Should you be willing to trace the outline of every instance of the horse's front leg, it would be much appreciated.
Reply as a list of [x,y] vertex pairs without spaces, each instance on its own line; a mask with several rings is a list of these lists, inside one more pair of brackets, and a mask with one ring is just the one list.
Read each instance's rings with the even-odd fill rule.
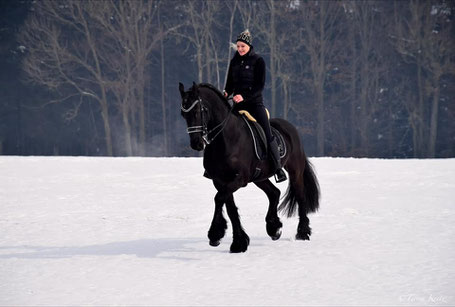
[[234,201],[233,194],[231,193],[226,196],[226,204],[227,212],[232,224],[233,230],[233,243],[231,244],[230,251],[233,253],[245,252],[247,249],[250,241],[249,237],[244,230],[241,224],[240,219],[237,208]]
[[209,244],[212,246],[218,246],[225,234],[225,230],[227,229],[227,223],[223,215],[223,206],[225,202],[223,195],[218,192],[215,197],[215,210],[212,222],[210,228],[208,232]]

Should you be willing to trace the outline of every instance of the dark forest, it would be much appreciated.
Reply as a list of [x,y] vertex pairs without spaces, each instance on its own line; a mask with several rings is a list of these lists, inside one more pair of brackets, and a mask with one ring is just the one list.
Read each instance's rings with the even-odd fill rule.
[[194,82],[210,83],[223,90],[228,64],[235,51],[231,46],[238,33],[248,28],[252,34],[254,49],[265,58],[267,69],[265,103],[273,117],[285,118],[297,126],[308,156],[323,156],[398,158],[442,158],[455,156],[455,1],[306,1],[300,0],[158,1],[36,1],[0,0],[0,155],[138,156],[193,156],[198,154],[190,149],[184,120],[180,116],[179,81],[188,87]]

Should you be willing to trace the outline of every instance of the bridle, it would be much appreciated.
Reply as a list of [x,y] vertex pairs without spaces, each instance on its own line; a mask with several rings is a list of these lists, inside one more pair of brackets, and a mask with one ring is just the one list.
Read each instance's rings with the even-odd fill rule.
[[[208,131],[208,121],[207,117],[208,109],[204,106],[200,97],[192,103],[192,105],[188,108],[184,108],[183,102],[181,106],[181,111],[185,113],[189,113],[196,105],[199,105],[199,110],[201,117],[201,125],[197,126],[191,126],[187,128],[187,133],[189,134],[202,132],[202,137],[206,145],[209,145],[224,129],[230,117],[233,108],[230,109],[228,114],[224,120],[213,128]],[[220,130],[211,138],[208,136],[216,130],[216,128]]]

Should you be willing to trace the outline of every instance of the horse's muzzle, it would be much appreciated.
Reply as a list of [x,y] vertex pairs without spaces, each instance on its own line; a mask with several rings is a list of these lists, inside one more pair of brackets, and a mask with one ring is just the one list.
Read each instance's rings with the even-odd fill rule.
[[202,138],[191,138],[190,145],[192,149],[198,151],[202,151],[204,148],[204,143]]

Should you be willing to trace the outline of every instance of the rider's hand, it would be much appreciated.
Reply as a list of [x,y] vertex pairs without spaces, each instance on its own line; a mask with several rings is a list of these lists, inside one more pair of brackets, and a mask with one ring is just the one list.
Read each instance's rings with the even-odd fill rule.
[[244,100],[242,96],[243,95],[237,94],[239,95],[235,95],[233,98],[233,100],[235,103],[239,103],[243,101]]
[[228,94],[224,89],[223,93],[226,98],[228,97]]

